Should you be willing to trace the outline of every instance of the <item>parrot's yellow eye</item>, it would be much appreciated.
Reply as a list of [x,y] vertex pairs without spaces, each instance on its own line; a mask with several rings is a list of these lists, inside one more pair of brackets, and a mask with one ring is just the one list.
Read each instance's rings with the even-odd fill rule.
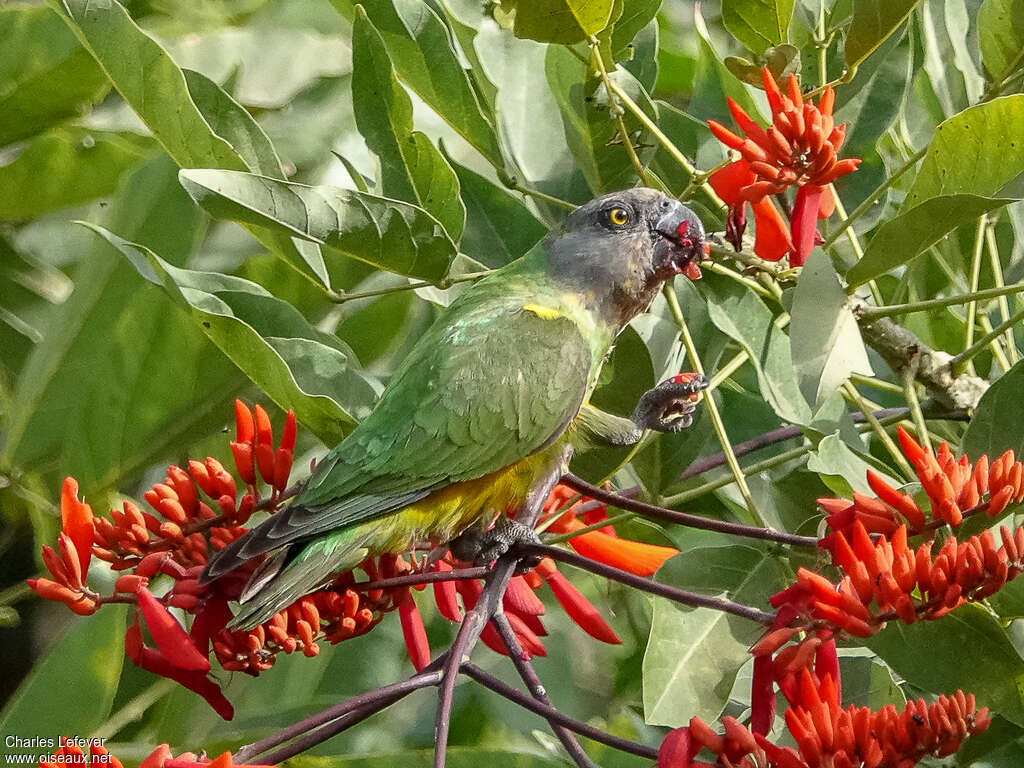
[[611,224],[618,227],[622,227],[628,223],[630,218],[628,211],[620,207],[616,207],[608,210],[608,219]]

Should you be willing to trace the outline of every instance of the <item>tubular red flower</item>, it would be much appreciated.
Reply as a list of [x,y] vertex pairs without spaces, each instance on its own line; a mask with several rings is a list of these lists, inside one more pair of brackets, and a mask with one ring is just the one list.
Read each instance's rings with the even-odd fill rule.
[[790,257],[790,264],[795,267],[803,265],[815,245],[816,226],[822,193],[822,187],[812,184],[808,184],[798,188],[791,218],[791,225],[795,247]]
[[78,500],[77,496],[79,488],[77,481],[69,475],[63,482],[61,493],[61,511],[62,531],[68,535],[73,543],[78,556],[83,581],[87,573],[93,546],[94,524],[91,506]]
[[768,261],[778,261],[794,250],[794,246],[786,222],[770,198],[766,197],[753,205],[756,232],[755,237],[754,251],[760,257]]
[[205,672],[210,670],[209,660],[193,645],[188,635],[172,614],[153,595],[147,587],[141,586],[136,594],[146,624],[158,647],[169,662],[184,670],[197,670]]
[[430,650],[424,625],[415,602],[410,593],[405,601],[399,605],[399,611],[403,633],[407,650],[414,667],[418,672],[430,663]]

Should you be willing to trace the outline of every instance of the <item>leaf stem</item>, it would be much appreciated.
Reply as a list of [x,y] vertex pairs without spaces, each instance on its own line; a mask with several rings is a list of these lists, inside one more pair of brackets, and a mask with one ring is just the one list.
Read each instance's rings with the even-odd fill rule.
[[[863,258],[864,252],[856,231],[847,225],[839,227],[846,234],[858,262]],[[850,219],[840,197],[836,191],[834,185],[829,186],[835,205],[835,212],[843,225]],[[876,283],[872,278],[867,284],[873,300],[876,305],[880,305],[884,303]],[[847,289],[850,294],[860,286],[852,285]],[[828,247],[829,244],[827,240],[823,247]]]
[[522,194],[534,198],[563,209],[571,211],[575,210],[578,206],[570,202],[545,193],[538,190],[522,186],[519,182],[514,179],[503,179],[503,181],[509,188]]
[[[979,289],[980,272],[985,229],[987,225],[987,216],[983,214],[978,218],[974,247],[972,252],[971,269],[969,283],[969,292],[974,295]],[[964,345],[965,349],[970,348],[973,344],[974,333],[977,316],[977,300],[972,297],[967,304],[967,315],[965,325],[965,338]],[[973,364],[969,364],[969,368],[973,373]]]
[[600,52],[599,42],[596,36],[591,36],[589,43],[593,60],[601,76],[608,98],[610,111],[617,124],[617,129],[630,160],[635,168],[638,177],[643,184],[648,185],[646,170],[643,166],[632,144],[623,118],[624,110],[616,99],[616,93],[613,89],[612,84]]
[[904,395],[908,404],[911,416],[918,434],[917,439],[926,449],[931,450],[931,441],[916,390],[916,365],[910,364],[901,372],[904,386]]
[[1024,310],[1021,310],[977,341],[970,347],[954,357],[949,363],[954,373],[961,371],[967,363],[990,343],[994,341],[1005,332],[1024,320]]
[[[995,229],[994,222],[990,222],[985,234],[987,251],[996,289],[1005,287],[1004,276],[995,235]],[[1019,355],[1012,329],[1008,329],[1005,338],[1009,363],[1011,367],[1019,361]],[[1002,321],[1006,322],[1010,316],[1009,301],[1006,295],[1002,295],[997,298]]]
[[904,314],[927,311],[939,308],[966,304],[971,301],[980,302],[1017,293],[1024,292],[1024,282],[1007,285],[1001,285],[991,288],[979,290],[969,293],[920,301],[874,307],[865,307],[857,311],[857,318],[869,322],[884,317],[892,317]]
[[[757,509],[743,473],[736,458],[723,421],[713,397],[709,395],[703,399],[705,403],[715,431],[738,489],[753,520],[763,527],[764,523]],[[679,330],[682,342],[695,372],[703,376],[704,370],[678,301],[672,282],[667,282],[663,287],[663,292],[674,320]]]
[[480,271],[462,274],[444,278],[436,282],[423,280],[411,282],[387,288],[353,293],[347,293],[339,291],[332,291],[327,294],[328,299],[336,304],[340,304],[355,300],[375,297],[405,291],[428,287],[434,287],[445,290],[455,284],[477,280],[487,276],[496,270],[489,269]]
[[865,399],[853,384],[848,381],[843,386],[844,391],[849,398],[859,409],[877,437],[895,462],[906,480],[913,480],[916,476],[915,472],[892,438],[874,415],[872,410]]

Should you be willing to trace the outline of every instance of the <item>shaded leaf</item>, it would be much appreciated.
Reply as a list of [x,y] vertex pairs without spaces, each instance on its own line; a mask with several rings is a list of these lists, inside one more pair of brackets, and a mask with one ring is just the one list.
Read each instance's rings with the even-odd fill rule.
[[352,86],[356,123],[368,146],[381,160],[382,194],[416,204],[428,211],[441,223],[454,241],[460,240],[465,225],[466,211],[459,194],[459,181],[447,161],[425,135],[413,129],[412,102],[394,75],[391,62],[380,36],[360,6],[356,11],[353,33],[353,63]]
[[1001,207],[1012,201],[1008,199],[992,198],[968,194],[953,194],[928,198],[918,205],[884,222],[874,235],[865,250],[864,255],[847,273],[847,280],[852,286],[860,285],[887,272],[895,267],[909,262],[963,224],[976,220],[981,215]]
[[525,0],[501,0],[502,11],[514,14],[513,32],[518,37],[527,38],[546,43],[557,43],[568,44],[582,41],[603,31],[609,22],[614,0]]
[[0,219],[22,220],[112,194],[124,172],[137,165],[157,148],[150,139],[133,134],[96,131],[70,127],[55,129],[31,140],[13,162],[0,167]]
[[804,267],[794,293],[790,328],[791,354],[802,394],[814,411],[847,381],[851,373],[874,375],[856,321],[849,307],[849,299],[842,287],[829,258],[821,249],[814,249]]
[[[504,168],[504,160],[491,117],[482,105],[452,46],[447,28],[431,7],[417,0],[366,0],[361,4],[383,39],[398,76],[447,122],[496,167]],[[344,0],[332,0],[336,5]]]
[[297,419],[327,445],[335,445],[370,408],[375,400],[374,389],[358,370],[354,356],[340,340],[313,328],[293,306],[273,296],[259,285],[238,277],[176,268],[145,247],[124,240],[106,229],[90,225],[93,230],[121,252],[144,278],[161,285],[176,304],[187,310],[206,335],[283,410],[294,409]]
[[[42,339],[25,362],[12,396],[1,465],[33,469],[56,483],[66,474],[74,474],[87,494],[119,482],[177,449],[189,438],[209,432],[211,420],[221,419],[242,379],[227,360],[182,316],[168,312],[155,287],[140,287],[131,268],[106,244],[83,232],[68,244],[81,254],[78,268],[73,271],[74,291],[50,316]],[[177,183],[175,166],[162,154],[135,171],[109,207],[103,222],[166,254],[168,261],[182,264],[193,249],[202,215]]]
[[51,13],[43,8],[18,5],[0,6],[0,78],[0,146],[34,135],[56,123],[78,116],[107,92],[109,83],[105,75],[66,27]]
[[[959,688],[974,693],[979,701],[1012,722],[1021,725],[1024,721],[1024,704],[1021,697],[1021,685],[1024,681],[1024,663],[997,620],[980,605],[963,605],[939,621],[923,621],[909,626],[897,621],[891,622],[879,635],[863,642],[884,660],[893,670],[911,684],[936,694],[950,694]],[[962,659],[966,648],[973,659],[983,659],[984,663],[956,663],[956,659]]]
[[[762,631],[760,626],[748,620],[706,608],[685,608],[667,600],[655,597],[650,637],[643,663],[644,716],[647,723],[675,727],[685,726],[694,715],[708,721],[716,720],[726,704],[738,669],[749,659],[748,648]],[[725,595],[736,602],[757,607],[765,606],[769,597],[786,585],[786,573],[778,559],[759,550],[738,546],[691,550],[668,561],[656,574],[657,581],[710,595]]]
[[799,75],[801,62],[800,50],[793,45],[783,44],[767,48],[759,58],[760,64],[756,64],[742,57],[728,56],[723,60],[727,69],[739,79],[758,88],[763,88],[763,78],[762,69],[764,65],[768,67],[777,82],[785,82],[790,74],[795,74]]
[[500,267],[523,255],[547,233],[546,227],[512,194],[469,169],[453,163],[455,171],[459,178],[461,190],[467,213],[466,228],[460,247],[463,252],[489,267]]
[[728,279],[706,274],[697,287],[705,295],[711,320],[721,331],[741,345],[748,353],[757,373],[762,396],[782,419],[797,424],[808,424],[811,420],[811,410],[802,395],[793,366],[790,340],[774,323],[774,316],[758,296]]
[[[110,712],[124,660],[125,607],[108,605],[104,610],[86,618],[77,619],[52,650],[36,664],[0,715],[0,726],[5,734],[27,734],[56,742],[57,737],[92,731],[104,724]],[[60,695],[68,691],[90,691],[88,696]]]
[[979,44],[985,68],[991,80],[998,83],[1020,66],[1024,57],[1024,0],[985,0],[978,11],[977,20],[979,35]]
[[844,59],[848,69],[854,69],[870,55],[894,32],[899,28],[917,5],[920,0],[854,0],[853,20],[845,42]]
[[692,98],[687,107],[686,113],[699,120],[715,119],[727,125],[731,124],[732,118],[727,106],[726,97],[734,98],[756,121],[760,118],[760,112],[749,91],[723,63],[711,44],[703,19],[697,10],[695,17],[698,40],[698,52]]
[[[178,174],[181,182],[193,199],[216,217],[275,229],[282,234],[310,240],[375,266],[409,276],[437,280],[445,275],[456,252],[454,244],[437,221],[425,211],[413,205],[351,190],[325,186],[312,187],[241,172],[210,169],[185,169]],[[328,258],[327,270],[333,270]]]
[[611,49],[615,61],[634,58],[629,55],[629,47],[637,36],[656,16],[659,9],[662,4],[661,0],[624,0],[622,13],[614,22],[611,33]]
[[250,171],[275,178],[285,179],[277,152],[267,135],[246,109],[237,102],[218,85],[201,73],[190,70],[183,70],[189,95],[214,132],[225,139],[242,159]]
[[789,25],[793,14],[794,0],[722,0],[722,19],[727,30],[738,40],[755,53],[763,53],[769,46],[778,45],[787,42]]

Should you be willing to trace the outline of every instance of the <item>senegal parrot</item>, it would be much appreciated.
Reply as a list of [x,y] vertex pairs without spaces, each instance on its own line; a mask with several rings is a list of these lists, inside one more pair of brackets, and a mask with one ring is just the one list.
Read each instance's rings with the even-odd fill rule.
[[486,535],[497,517],[506,526],[505,511],[521,506],[533,486],[564,462],[566,446],[631,445],[648,429],[674,432],[690,424],[690,396],[706,386],[706,381],[669,382],[646,393],[630,420],[600,411],[587,403],[602,365],[621,329],[650,305],[662,283],[703,258],[704,230],[697,216],[680,202],[652,189],[638,188],[599,197],[575,210],[524,256],[478,281],[445,309],[397,369],[372,412],[316,466],[310,478],[289,506],[214,555],[201,578],[207,583],[258,556],[272,553],[253,573],[232,626],[251,628],[370,556],[406,551],[419,540],[443,545],[472,534],[478,542],[478,563],[502,553]]

